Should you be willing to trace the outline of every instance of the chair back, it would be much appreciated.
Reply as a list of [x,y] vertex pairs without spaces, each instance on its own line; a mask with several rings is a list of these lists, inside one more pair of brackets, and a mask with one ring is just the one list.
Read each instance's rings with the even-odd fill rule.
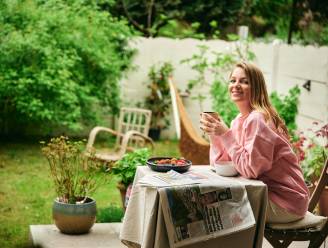
[[312,213],[317,204],[324,189],[328,184],[328,158],[327,158],[320,177],[318,182],[316,186],[310,199],[310,201],[308,211]]
[[180,120],[180,135],[179,146],[181,155],[185,158],[192,161],[193,164],[202,165],[209,165],[209,155],[210,145],[208,141],[207,141],[199,135],[193,126],[190,118],[184,106],[181,98],[171,78],[169,78],[169,82],[170,86],[174,92],[174,94],[171,93],[171,99],[173,104],[176,104],[179,118]]
[[[116,147],[120,146],[122,141],[122,137],[126,132],[131,131],[137,131],[146,136],[148,136],[149,128],[150,128],[151,114],[152,114],[151,110],[144,109],[138,108],[134,108],[122,107],[120,110],[120,114],[119,116],[117,132],[122,135],[118,135],[116,141]],[[140,138],[136,137],[134,139],[133,137],[129,143],[129,146],[136,146],[141,142]]]

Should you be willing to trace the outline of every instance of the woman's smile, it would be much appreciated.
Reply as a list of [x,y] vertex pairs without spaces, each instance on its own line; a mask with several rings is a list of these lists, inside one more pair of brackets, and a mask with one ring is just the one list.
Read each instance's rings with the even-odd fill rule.
[[243,94],[243,92],[241,91],[231,91],[232,96],[239,96]]

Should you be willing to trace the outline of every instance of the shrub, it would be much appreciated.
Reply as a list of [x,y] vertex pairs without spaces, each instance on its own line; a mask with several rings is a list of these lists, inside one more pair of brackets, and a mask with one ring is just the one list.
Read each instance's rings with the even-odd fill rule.
[[124,215],[121,207],[111,204],[109,205],[111,206],[103,208],[99,208],[97,212],[97,218],[96,218],[98,223],[106,223],[117,222],[121,222],[122,219]]
[[73,130],[80,130],[84,123],[95,123],[102,113],[118,113],[120,101],[118,80],[121,78],[123,70],[129,67],[133,51],[125,48],[127,43],[132,34],[125,22],[114,18],[108,13],[100,11],[92,1],[36,0],[27,0],[19,1],[3,0],[0,7],[0,48],[1,52],[0,61],[0,117],[0,131],[9,133],[12,124],[17,122],[39,126],[43,123],[47,123],[46,127],[50,128],[54,126],[64,127]]
[[154,65],[150,69],[148,76],[151,81],[148,87],[150,90],[150,94],[146,98],[144,105],[144,107],[152,111],[152,117],[150,127],[156,129],[163,129],[168,127],[170,123],[168,116],[171,105],[171,100],[170,89],[168,79],[172,74],[173,68],[172,64],[168,62],[164,62],[158,66]]
[[300,90],[298,86],[295,86],[289,90],[287,95],[283,96],[279,96],[277,92],[272,92],[271,96],[270,94],[270,99],[273,105],[276,109],[279,114],[284,120],[287,127],[291,135],[293,135],[293,133],[296,129],[297,128],[296,123],[296,116],[298,112],[298,106],[299,100]]
[[118,176],[122,184],[123,184],[127,187],[133,182],[137,167],[138,166],[142,166],[146,164],[146,162],[150,155],[150,152],[148,148],[141,148],[143,149],[138,149],[130,153],[125,154],[122,159],[118,160],[111,169],[111,173]]
[[308,132],[305,136],[303,132],[299,134],[298,140],[293,143],[293,147],[300,161],[304,176],[306,181],[310,182],[314,182],[318,179],[320,175],[325,162],[328,156],[328,124],[323,125],[319,128],[317,121],[312,124],[316,127],[314,128],[308,129]]

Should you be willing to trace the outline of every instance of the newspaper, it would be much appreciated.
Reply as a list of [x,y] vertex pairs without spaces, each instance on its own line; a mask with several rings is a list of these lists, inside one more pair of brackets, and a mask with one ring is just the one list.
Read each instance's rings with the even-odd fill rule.
[[221,184],[215,185],[211,184],[206,184],[163,188],[159,189],[161,203],[165,222],[167,229],[170,247],[179,247],[193,243],[218,237],[249,228],[255,225],[255,219],[248,199],[246,190],[244,186],[240,184],[223,185]]
[[165,173],[162,173],[147,175],[142,178],[138,181],[138,185],[148,187],[164,187],[175,186],[184,185],[199,184],[210,178],[205,174],[203,173],[198,173],[193,171],[189,171],[182,174],[175,171],[171,170]]

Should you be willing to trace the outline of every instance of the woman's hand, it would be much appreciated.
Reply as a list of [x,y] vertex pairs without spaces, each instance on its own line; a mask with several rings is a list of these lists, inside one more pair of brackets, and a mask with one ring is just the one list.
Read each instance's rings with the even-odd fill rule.
[[200,125],[200,129],[207,133],[207,134],[221,135],[228,131],[229,129],[223,120],[222,120],[218,117],[214,117],[208,114],[204,113],[201,114]]

